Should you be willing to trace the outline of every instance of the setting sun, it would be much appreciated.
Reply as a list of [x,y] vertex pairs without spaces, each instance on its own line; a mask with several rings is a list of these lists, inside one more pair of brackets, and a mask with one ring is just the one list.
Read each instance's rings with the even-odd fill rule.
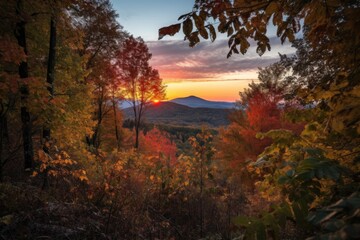
[[159,103],[161,101],[157,99],[155,99],[154,101],[153,99],[153,103]]

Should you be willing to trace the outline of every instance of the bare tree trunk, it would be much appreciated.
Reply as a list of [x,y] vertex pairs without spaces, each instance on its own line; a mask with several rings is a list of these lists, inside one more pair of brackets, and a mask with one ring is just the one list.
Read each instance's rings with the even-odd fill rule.
[[116,103],[114,97],[113,98],[113,105],[114,121],[115,133],[117,145],[117,149],[119,152],[120,148],[120,137],[118,127],[117,118]]
[[134,146],[137,150],[139,146],[139,127],[140,127],[138,123],[137,124],[137,120],[135,120],[135,135],[136,133],[135,140],[135,144]]
[[[33,167],[34,156],[32,138],[32,128],[31,117],[30,113],[24,103],[28,100],[29,90],[26,84],[21,84],[20,91],[22,104],[21,109],[22,131],[23,142],[24,160],[24,168],[29,169]],[[16,24],[15,36],[18,42],[19,46],[23,48],[25,55],[27,55],[26,33],[25,28],[26,22],[22,19],[21,14],[22,10],[22,0],[17,1],[16,13],[21,20]],[[28,65],[26,61],[22,61],[19,66],[18,72],[21,79],[25,79],[29,77],[28,70]]]
[[[54,16],[52,16],[50,22],[50,42],[48,59],[47,70],[47,83],[50,85],[47,87],[51,100],[54,96],[54,89],[55,71],[56,51],[56,34],[57,36],[56,29],[56,22],[54,18]],[[50,123],[50,119],[47,119],[47,126],[44,127],[43,133],[43,137],[45,141],[50,139],[51,135],[50,126],[49,128]],[[44,151],[46,152],[49,150],[45,148]]]
[[[48,62],[47,69],[47,82],[49,85],[47,88],[49,92],[50,98],[51,100],[54,96],[54,87],[55,73],[56,51],[56,39],[57,35],[56,28],[56,21],[54,15],[51,16],[50,25],[50,33]],[[51,123],[51,119],[47,119],[46,125],[44,126],[43,133],[43,138],[45,141],[43,145],[43,150],[46,154],[50,154],[50,151],[48,143],[50,141],[51,135],[50,125]],[[48,184],[47,171],[45,171],[44,174],[44,179],[42,188],[44,189],[47,188]]]
[[5,126],[6,119],[5,114],[4,116],[1,112],[0,119],[0,182],[4,181],[3,180],[3,166],[5,162],[5,160],[3,158],[3,141],[5,137],[5,133],[6,129],[5,130],[6,124]]
[[133,96],[133,100],[132,105],[133,103],[134,119],[135,135],[135,141],[134,148],[138,149],[139,145],[139,130],[140,124],[138,120],[139,119],[138,117],[138,113],[135,99]]
[[[95,127],[94,133],[92,139],[92,144],[96,150],[97,149],[100,147],[100,130],[102,122],[103,116],[103,110],[102,106],[103,100],[103,92],[101,92],[101,96],[98,100],[98,106],[97,119],[97,123]],[[103,91],[102,89],[101,91]]]

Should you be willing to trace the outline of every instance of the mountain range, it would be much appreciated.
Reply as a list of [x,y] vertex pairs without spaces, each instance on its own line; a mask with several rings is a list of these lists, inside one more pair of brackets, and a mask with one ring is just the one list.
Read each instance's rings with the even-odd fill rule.
[[[215,102],[213,105],[211,101],[202,100],[202,102],[200,98],[192,97],[187,98],[182,98],[181,100],[184,105],[172,101],[154,103],[148,106],[144,115],[146,122],[151,123],[167,125],[192,127],[196,126],[197,127],[204,125],[211,127],[216,127],[225,126],[229,124],[228,116],[231,111],[227,105],[221,105],[221,102]],[[133,112],[132,108],[123,109],[124,119],[129,119],[133,118]],[[200,106],[200,102],[204,106],[210,106],[208,107],[196,107]],[[215,108],[215,106],[223,106],[223,108]],[[189,107],[191,106],[197,106],[195,107]]]
[[[189,97],[177,98],[167,101],[163,101],[166,102],[171,102],[183,105],[194,108],[210,108],[227,109],[231,109],[235,107],[235,103],[234,102],[216,101],[211,101],[207,100],[194,96],[187,96]],[[128,108],[132,106],[132,103],[127,101],[123,101],[119,103],[119,107],[120,109],[124,109]]]

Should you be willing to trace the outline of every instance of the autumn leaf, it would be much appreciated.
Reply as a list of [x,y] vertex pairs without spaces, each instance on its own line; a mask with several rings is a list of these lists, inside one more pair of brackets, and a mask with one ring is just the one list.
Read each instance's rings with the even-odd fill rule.
[[181,24],[175,24],[159,29],[159,36],[158,40],[161,40],[163,37],[167,35],[172,36],[176,34],[180,30]]

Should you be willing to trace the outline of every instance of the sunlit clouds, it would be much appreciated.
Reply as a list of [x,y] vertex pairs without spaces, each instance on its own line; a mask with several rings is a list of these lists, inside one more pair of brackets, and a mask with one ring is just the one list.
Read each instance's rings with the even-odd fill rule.
[[194,95],[208,99],[213,100],[235,101],[238,97],[238,92],[243,90],[249,82],[257,79],[258,67],[265,67],[279,60],[278,51],[282,54],[292,54],[294,50],[289,44],[281,45],[279,41],[275,39],[271,39],[272,45],[272,50],[259,57],[256,52],[256,45],[252,45],[246,55],[234,55],[228,59],[225,58],[228,52],[227,40],[219,40],[213,43],[204,41],[193,48],[189,47],[187,42],[181,40],[165,41],[148,41],[147,44],[153,55],[151,63],[155,68],[159,70],[161,77],[167,86],[167,98],[182,97],[190,95]]

